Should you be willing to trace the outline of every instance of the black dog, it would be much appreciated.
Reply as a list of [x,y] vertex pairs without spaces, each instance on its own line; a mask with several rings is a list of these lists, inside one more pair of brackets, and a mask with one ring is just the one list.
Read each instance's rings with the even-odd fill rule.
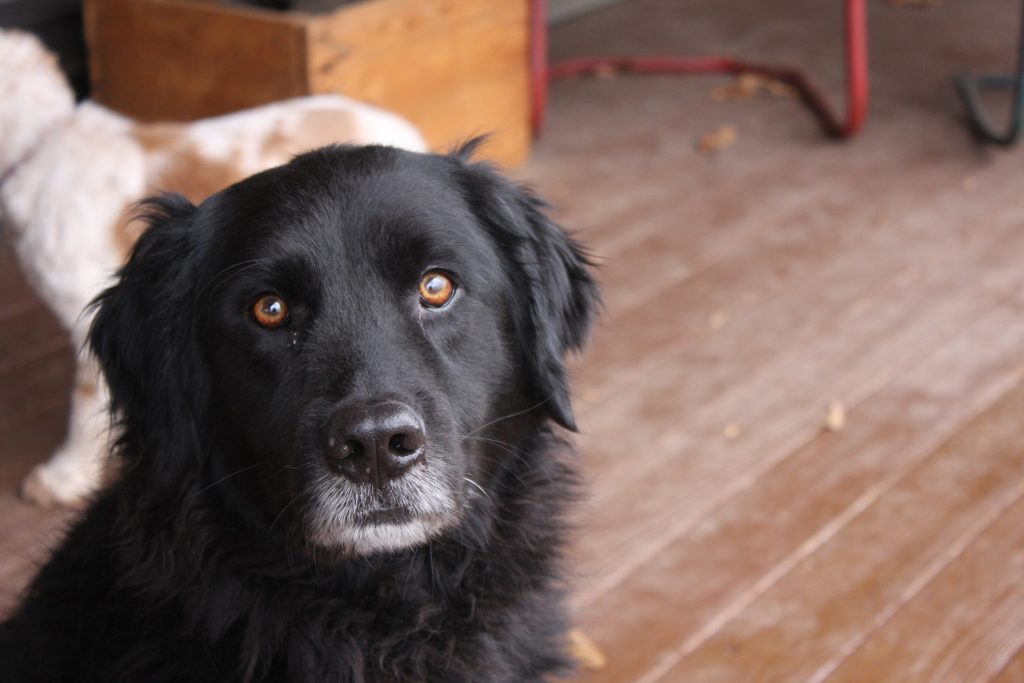
[[18,612],[0,628],[0,677],[5,681],[473,681],[538,681],[566,671],[560,554],[575,475],[549,421],[573,429],[563,356],[583,343],[599,298],[585,255],[544,213],[540,202],[484,165],[468,162],[471,146],[451,156],[413,154],[383,147],[328,147],[241,182],[195,207],[173,195],[148,201],[147,230],[114,286],[101,295],[90,341],[105,370],[119,424],[122,478],[97,500],[35,580]]

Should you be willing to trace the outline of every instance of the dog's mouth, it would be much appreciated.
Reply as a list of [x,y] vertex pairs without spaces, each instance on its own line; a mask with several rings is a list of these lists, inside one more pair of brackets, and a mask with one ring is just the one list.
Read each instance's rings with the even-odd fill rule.
[[318,468],[307,485],[305,512],[303,516],[304,536],[313,546],[347,555],[365,555],[377,552],[398,550],[426,543],[444,530],[458,524],[461,496],[454,492],[439,469],[431,466],[418,468],[380,488],[366,483],[358,484],[338,477],[325,468]]
[[369,520],[402,521],[398,518],[407,518],[411,515],[407,507],[396,505],[386,505],[366,510],[364,513],[365,518]]
[[364,526],[369,526],[383,524],[402,524],[414,521],[416,518],[415,514],[407,507],[403,505],[386,505],[363,511],[356,516],[353,523]]

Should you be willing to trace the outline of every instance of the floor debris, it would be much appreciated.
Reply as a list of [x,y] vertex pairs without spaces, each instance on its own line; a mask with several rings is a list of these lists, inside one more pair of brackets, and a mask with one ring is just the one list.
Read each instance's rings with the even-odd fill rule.
[[708,325],[712,331],[719,331],[725,327],[729,319],[727,314],[723,311],[716,311],[710,315],[708,319]]
[[796,90],[787,83],[769,76],[751,72],[745,72],[740,74],[731,82],[717,86],[711,92],[712,99],[717,102],[736,101],[744,101],[752,99],[762,93],[766,93],[773,96],[793,99],[797,97]]
[[844,428],[846,421],[846,413],[844,404],[838,401],[834,401],[829,405],[825,420],[825,426],[828,431],[836,432],[840,431]]
[[607,666],[607,657],[595,643],[580,629],[572,629],[568,635],[570,652],[582,668],[589,670],[599,670]]
[[716,152],[726,148],[734,144],[738,139],[738,130],[734,125],[728,124],[724,124],[716,129],[703,135],[700,139],[698,146],[699,150],[706,153]]

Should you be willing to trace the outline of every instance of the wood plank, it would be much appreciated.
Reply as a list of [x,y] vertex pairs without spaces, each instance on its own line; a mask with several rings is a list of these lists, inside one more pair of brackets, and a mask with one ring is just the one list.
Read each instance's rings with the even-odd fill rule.
[[859,683],[866,680],[897,683],[959,683],[965,681],[987,681],[995,677],[1024,643],[1024,501],[1018,500],[885,624],[834,670],[822,669],[812,680],[832,683]]
[[0,393],[0,434],[59,405],[66,404],[70,396],[74,370],[74,359],[65,342],[46,354],[32,360],[17,368],[4,373],[0,378],[8,386],[17,389]]
[[64,509],[42,510],[13,498],[6,497],[0,500],[0,513],[4,516],[2,549],[6,552],[0,553],[0,619],[4,618],[16,606],[25,587],[48,557],[51,551],[62,536],[66,523],[77,513]]
[[[687,343],[692,333],[705,334],[709,315],[724,307],[734,320],[738,313],[728,307],[768,301],[790,268],[805,269],[830,260],[867,235],[906,234],[903,252],[947,228],[940,210],[914,228],[914,238],[891,219],[925,212],[935,197],[948,207],[957,201],[964,231],[981,229],[976,219],[1010,190],[998,179],[1002,171],[1013,177],[1014,161],[1003,156],[975,160],[946,138],[943,145],[908,145],[900,155],[888,154],[893,141],[883,135],[862,137],[854,154],[847,148],[822,145],[812,135],[786,138],[795,110],[766,101],[719,108],[708,103],[708,81],[669,78],[648,80],[623,77],[610,82],[561,82],[551,92],[561,114],[553,119],[530,176],[563,209],[558,215],[602,253],[615,254],[604,267],[609,307],[602,329],[628,329],[641,348],[631,360],[645,359],[648,351]],[[701,156],[694,148],[694,132],[721,121],[724,115],[745,127],[760,124],[754,135],[723,155]],[[733,240],[755,246],[743,252],[751,268],[738,301],[732,289],[721,290],[715,281],[699,283],[705,268],[733,251]],[[589,377],[615,373],[633,349],[613,335],[598,335],[588,356],[580,387],[587,390]],[[617,298],[629,301],[660,291],[658,312],[640,317],[621,317]],[[964,175],[980,170],[983,165],[985,178],[970,195],[960,186]],[[690,272],[693,288],[675,278],[660,281],[661,271]],[[604,42],[639,28],[633,22],[604,34]],[[655,235],[657,247],[645,256],[643,244]],[[912,177],[913,192],[894,192]],[[666,303],[681,314],[665,316]],[[609,367],[604,352],[618,361]],[[807,20],[820,20],[819,11]]]
[[10,317],[0,327],[0,347],[7,352],[0,359],[0,377],[13,370],[69,345],[68,333],[60,327],[52,313],[34,297],[26,300],[26,305],[19,311],[12,311]]
[[[872,392],[895,372],[916,362],[923,351],[954,335],[977,312],[978,301],[1006,295],[1020,286],[1019,259],[1024,245],[1007,246],[1005,239],[1016,228],[1012,212],[996,221],[986,237],[966,244],[954,238],[945,243],[945,254],[916,259],[911,270],[897,273],[876,291],[845,306],[801,345],[782,336],[778,358],[755,356],[746,376],[729,383],[729,364],[713,362],[718,352],[714,345],[663,363],[643,373],[639,367],[633,377],[645,390],[628,392],[596,414],[580,411],[585,426],[589,418],[600,424],[604,437],[584,441],[593,472],[600,473],[592,488],[587,521],[591,533],[580,539],[579,552],[588,578],[577,597],[582,605],[595,600],[702,517],[719,498],[751,484],[758,475],[818,433],[827,401],[839,397],[851,405]],[[743,345],[756,346],[761,321],[746,330],[737,323],[717,344],[737,359],[744,358]],[[645,449],[626,459],[609,435],[628,432]],[[963,292],[957,272],[980,272],[976,292]],[[722,438],[722,430],[731,420],[743,425],[747,436],[730,441]],[[704,382],[695,386],[685,380],[699,374]],[[610,556],[605,550],[609,544],[622,550]],[[639,501],[634,494],[639,489],[645,493]],[[927,305],[941,299],[942,307]],[[871,282],[871,274],[858,276]]]
[[[607,312],[578,378],[580,389],[589,394],[589,401],[616,400],[622,391],[636,384],[636,371],[660,366],[701,342],[717,337],[716,349],[723,341],[708,322],[717,311],[726,314],[726,325],[748,316],[747,325],[759,334],[745,336],[748,343],[758,345],[739,356],[770,354],[798,335],[815,334],[820,320],[877,287],[880,276],[916,267],[919,259],[933,258],[960,240],[970,242],[976,235],[934,230],[934,215],[940,213],[968,220],[973,208],[950,196],[941,205],[923,210],[913,202],[886,202],[886,208],[841,206],[848,229],[837,231],[829,215],[807,219],[811,207],[806,197],[772,209],[780,225],[766,235],[759,210],[770,198],[755,189],[766,182],[756,182],[747,205],[746,193],[734,203],[738,207],[722,226],[703,205],[695,208],[694,228],[658,232],[648,236],[602,263],[601,276],[606,283]],[[940,193],[949,180],[937,174],[920,179],[930,192]],[[676,199],[669,195],[645,208],[656,215],[668,213]],[[631,345],[617,344],[615,335],[602,336],[601,329],[630,329]],[[901,216],[897,222],[877,217],[880,209]],[[607,244],[597,237],[598,250],[604,251]],[[866,187],[866,193],[881,192],[881,188]],[[772,302],[783,303],[781,310],[771,307]],[[619,373],[626,365],[635,372]],[[731,347],[719,355],[733,355]],[[677,314],[665,315],[668,306]]]
[[62,401],[55,400],[52,406],[38,411],[10,429],[0,431],[0,494],[6,492],[13,496],[32,466],[48,458],[64,439],[70,402],[68,394],[61,394]]
[[11,296],[22,296],[25,292],[29,291],[21,272],[16,255],[11,244],[5,239],[0,241],[0,290]]
[[25,281],[16,255],[10,243],[4,239],[0,239],[0,292],[4,292],[4,296],[0,303],[0,322],[6,323],[17,316],[25,313],[30,309],[39,305],[39,299]]
[[743,610],[695,648],[683,647],[637,681],[745,681],[812,680],[816,673],[847,654],[849,648],[882,623],[956,557],[985,528],[1020,498],[1024,487],[1024,451],[1019,438],[1019,416],[1024,408],[1024,385],[1019,385],[990,411],[984,414],[905,476],[896,485],[763,592]]
[[[666,375],[660,369],[680,356],[706,360],[698,378],[708,377],[710,386],[689,381],[691,387],[708,395],[741,381],[750,371],[746,358],[764,358],[820,329],[820,321],[858,296],[870,292],[883,272],[914,265],[916,255],[934,241],[955,238],[956,230],[937,236],[931,214],[951,212],[970,222],[970,205],[958,204],[960,197],[951,197],[930,212],[914,208],[915,202],[893,203],[881,187],[867,187],[866,193],[887,198],[869,205],[837,206],[848,228],[836,230],[829,213],[809,220],[805,215],[812,210],[805,196],[772,209],[777,223],[770,232],[762,229],[761,209],[771,198],[758,190],[773,185],[758,175],[751,190],[742,192],[734,203],[741,208],[723,226],[704,208],[725,203],[719,195],[694,207],[695,221],[661,233],[618,255],[603,265],[608,311],[576,382],[584,401],[579,413],[585,419],[589,403],[604,401],[619,406],[623,394],[634,396],[647,374]],[[731,337],[717,334],[708,321],[721,312],[727,325],[746,319],[745,333]],[[921,182],[939,195],[949,182],[947,173],[925,173]],[[873,212],[899,210],[908,216],[893,226],[876,218]],[[605,330],[629,329],[630,344],[622,344],[617,336],[601,334]],[[657,203],[649,209],[656,215],[670,213],[673,205]],[[640,231],[633,222],[626,234]],[[676,197],[665,197],[662,202],[677,202]],[[742,340],[735,348],[731,340]]]
[[65,510],[44,510],[20,501],[16,494],[22,480],[33,466],[47,458],[62,440],[67,416],[67,394],[63,394],[65,402],[22,423],[17,428],[0,431],[0,620],[13,607],[23,587],[35,572],[39,563],[45,559],[64,525],[75,513]]
[[19,297],[17,293],[13,293],[0,303],[0,322],[5,324],[19,316],[24,315],[34,308],[40,305],[38,298],[32,293],[26,293]]
[[[1002,306],[988,313],[860,405],[851,406],[847,424],[841,433],[823,432],[759,480],[660,553],[616,589],[580,612],[582,628],[610,655],[607,667],[585,679],[610,683],[628,680],[687,643],[700,641],[707,626],[741,610],[757,593],[759,583],[774,580],[838,528],[945,440],[1024,377],[1024,359],[1014,353],[1024,345],[1024,322],[1013,307]],[[621,633],[645,632],[645,638],[632,640],[628,649],[616,646]]]
[[992,681],[992,683],[1020,683],[1024,682],[1024,648],[1021,648],[1004,666],[1002,670]]

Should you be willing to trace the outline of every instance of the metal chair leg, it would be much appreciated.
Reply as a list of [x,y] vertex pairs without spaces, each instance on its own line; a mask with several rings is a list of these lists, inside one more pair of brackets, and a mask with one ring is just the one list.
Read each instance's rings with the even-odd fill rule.
[[[1004,146],[1009,146],[1015,143],[1021,133],[1022,116],[1024,112],[1024,2],[1022,2],[1022,14],[1018,44],[1016,75],[985,75],[981,76],[959,75],[954,78],[954,85],[967,110],[969,122],[973,130],[982,140]],[[980,101],[979,89],[1013,89],[1014,93],[1009,120],[1005,132],[998,132],[989,119]]]
[[686,57],[664,56],[638,57],[584,57],[549,66],[547,60],[546,0],[531,0],[531,22],[532,119],[534,134],[538,135],[542,127],[547,103],[547,86],[550,81],[586,75],[608,69],[624,72],[656,74],[738,73],[749,72],[772,77],[791,85],[818,120],[826,134],[839,139],[852,137],[861,129],[867,117],[869,85],[867,34],[867,16],[865,0],[844,0],[845,37],[847,84],[847,110],[845,118],[840,119],[826,97],[807,74],[796,68],[772,66],[726,57]]

